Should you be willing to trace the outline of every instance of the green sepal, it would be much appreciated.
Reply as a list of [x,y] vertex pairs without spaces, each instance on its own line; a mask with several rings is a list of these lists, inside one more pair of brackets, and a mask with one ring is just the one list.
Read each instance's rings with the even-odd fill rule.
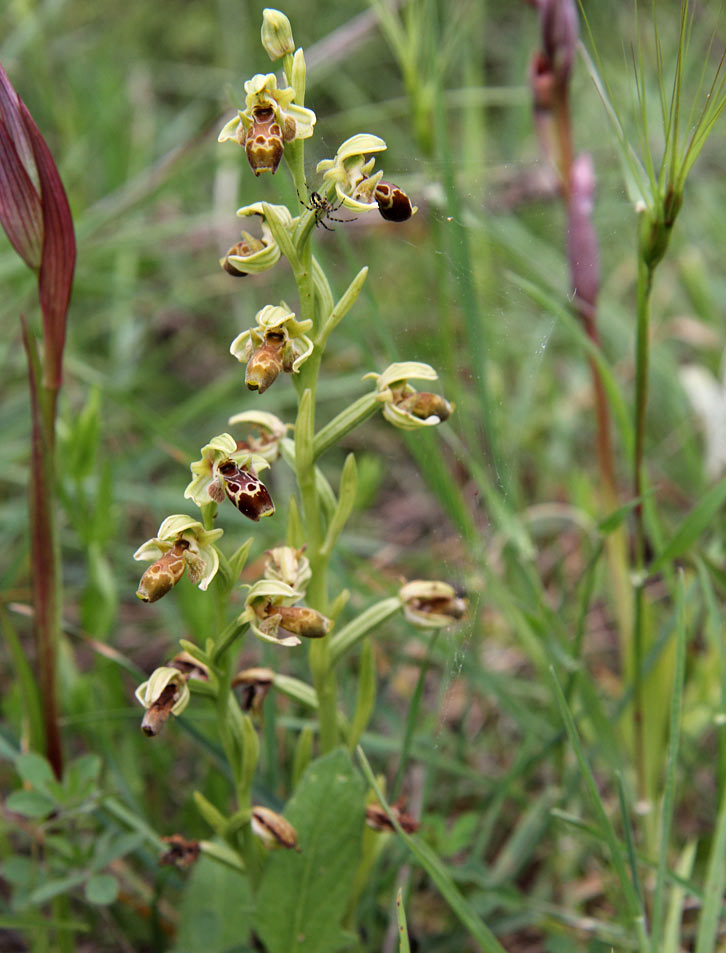
[[194,791],[193,796],[194,802],[199,812],[207,824],[221,837],[225,836],[227,828],[227,820],[217,808],[199,791]]
[[300,397],[298,413],[295,426],[294,457],[299,482],[303,475],[313,467],[313,417],[314,409],[311,389],[307,388]]
[[348,737],[348,748],[352,753],[360,738],[367,727],[374,709],[376,696],[376,668],[374,654],[370,640],[365,640],[362,645],[359,663],[359,667],[356,706]]
[[299,735],[295,748],[293,760],[291,782],[291,790],[294,791],[298,784],[312,757],[313,745],[315,732],[312,726],[308,724],[303,727]]
[[[263,202],[262,207],[264,218],[272,233],[273,237],[282,253],[288,260],[294,271],[299,270],[300,266],[300,261],[289,231],[276,206]],[[291,144],[287,144],[289,149]]]
[[243,740],[242,759],[239,782],[238,796],[241,801],[249,801],[252,783],[259,759],[259,739],[251,718],[245,714],[241,714],[241,724]]
[[275,673],[273,681],[275,688],[283,694],[309,708],[318,709],[318,699],[317,694],[314,688],[306,683],[296,678],[278,673]]
[[179,644],[184,651],[188,652],[191,656],[204,665],[208,667],[210,664],[210,658],[205,651],[198,646],[196,644],[185,639],[180,639]]
[[322,515],[326,523],[329,523],[333,516],[338,504],[334,492],[327,479],[319,468],[315,467],[314,471],[315,477],[315,485],[322,511]]
[[375,391],[358,398],[318,431],[313,442],[313,456],[315,460],[329,448],[337,443],[345,436],[376,413],[382,406]]
[[368,266],[360,270],[354,278],[329,315],[322,328],[319,338],[319,344],[322,348],[332,332],[352,307],[359,296],[368,273]]
[[343,529],[354,507],[357,491],[357,468],[354,454],[350,453],[346,458],[341,476],[339,495],[337,505],[330,519],[324,544],[321,549],[321,553],[327,556],[331,553],[339,536]]
[[293,496],[289,499],[288,510],[287,541],[290,546],[296,549],[300,549],[305,544],[305,536],[297,500],[297,497]]
[[402,610],[401,600],[397,597],[392,597],[380,601],[371,606],[331,637],[329,644],[329,663],[332,668],[348,651],[371,631],[387,619]]
[[205,840],[201,840],[199,844],[202,853],[210,857],[216,861],[239,872],[245,872],[246,869],[243,861],[239,854],[226,844]]
[[233,813],[227,822],[226,829],[226,833],[228,837],[234,834],[249,824],[251,816],[251,808],[244,808]]
[[349,600],[351,594],[349,589],[343,589],[335,598],[329,606],[328,615],[331,620],[336,621],[338,617],[345,607]]
[[323,331],[316,343],[322,350],[327,336],[324,332],[325,327],[330,316],[334,309],[334,303],[331,289],[325,273],[317,259],[313,255],[312,260],[312,273],[314,289],[319,308],[318,312],[323,320]]
[[246,563],[253,543],[253,537],[251,537],[238,548],[229,560],[229,568],[233,580],[232,585],[238,581]]

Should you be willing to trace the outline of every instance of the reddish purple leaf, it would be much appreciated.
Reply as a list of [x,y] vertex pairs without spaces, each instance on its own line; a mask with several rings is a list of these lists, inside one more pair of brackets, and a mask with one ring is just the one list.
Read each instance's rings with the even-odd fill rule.
[[44,326],[45,368],[45,386],[56,388],[60,386],[62,375],[62,360],[66,329],[66,319],[72,286],[76,249],[72,218],[66,194],[56,166],[49,149],[22,100],[21,112],[32,146],[40,183],[44,235],[39,280],[39,294]]
[[49,149],[27,108],[15,91],[6,74],[0,65],[0,221],[16,251],[31,268],[38,270],[39,298],[43,317],[44,365],[43,382],[46,387],[56,390],[60,387],[67,312],[70,298],[76,254],[72,217],[63,185]]

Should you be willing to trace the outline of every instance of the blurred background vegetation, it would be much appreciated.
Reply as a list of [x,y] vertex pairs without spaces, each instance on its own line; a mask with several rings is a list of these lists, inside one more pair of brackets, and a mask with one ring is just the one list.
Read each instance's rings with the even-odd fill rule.
[[[375,638],[380,703],[364,748],[395,796],[403,790],[424,822],[422,834],[454,870],[458,884],[511,952],[629,949],[600,845],[551,813],[554,807],[588,819],[545,671],[558,658],[562,683],[578,671],[586,737],[609,797],[613,770],[629,772],[618,725],[624,686],[606,572],[586,573],[604,512],[598,494],[591,389],[585,351],[567,319],[569,281],[556,181],[538,153],[526,74],[539,41],[536,15],[526,4],[497,1],[431,5],[428,57],[442,57],[441,89],[425,56],[418,79],[431,97],[415,113],[398,65],[371,10],[361,3],[290,0],[284,8],[309,62],[306,102],[318,113],[317,131],[307,151],[309,186],[316,188],[315,164],[356,131],[376,133],[389,144],[380,166],[415,199],[420,211],[408,225],[393,229],[375,215],[320,232],[320,255],[339,293],[362,264],[371,266],[367,287],[331,343],[320,383],[320,421],[363,392],[360,376],[402,358],[435,365],[458,411],[443,429],[404,441],[378,418],[348,438],[362,473],[358,514],[343,538],[333,573],[338,587],[351,589],[351,612],[396,589],[400,578],[442,578],[465,587],[473,608],[464,628],[432,639],[395,621]],[[294,282],[284,266],[239,282],[218,268],[217,258],[238,239],[237,207],[258,200],[296,202],[285,173],[255,181],[239,152],[215,141],[225,116],[242,101],[242,80],[272,68],[258,44],[263,2],[7,0],[0,11],[0,59],[56,156],[75,218],[79,251],[69,328],[60,433],[66,602],[61,705],[67,753],[101,756],[99,790],[69,810],[67,838],[39,853],[29,829],[6,811],[0,836],[1,910],[39,918],[26,929],[8,929],[2,950],[42,949],[43,886],[82,873],[68,888],[74,899],[79,951],[234,951],[234,894],[216,869],[200,866],[190,879],[157,863],[153,843],[138,826],[135,839],[104,799],[112,798],[160,835],[208,836],[190,798],[194,789],[223,801],[229,786],[201,704],[151,743],[140,734],[133,687],[175,652],[178,640],[211,624],[203,597],[187,581],[152,610],[133,598],[140,570],[131,554],[182,501],[190,461],[231,415],[257,405],[227,347],[264,304],[294,299]],[[722,380],[724,353],[724,140],[721,128],[700,158],[655,292],[648,460],[666,538],[714,481],[705,466],[706,436],[678,377],[683,364],[697,365]],[[18,315],[31,307],[33,281],[1,236],[0,583],[3,627],[17,635],[30,658],[27,515],[29,405]],[[692,592],[684,749],[675,843],[707,842],[726,769],[714,717],[721,705],[725,519],[722,511],[702,542],[707,598]],[[592,152],[598,182],[595,218],[602,254],[601,332],[604,349],[628,404],[632,396],[636,225],[601,102],[580,60],[572,90],[576,149]],[[390,843],[360,907],[360,950],[391,950],[391,902],[399,876],[409,888],[409,927],[421,950],[471,950],[473,944],[399,844]],[[638,33],[632,4],[584,4],[606,68],[625,111],[635,105],[630,54]],[[286,801],[294,741],[305,721],[293,706],[267,699],[258,796],[273,807]],[[0,655],[2,740],[13,748],[23,744],[23,700],[11,649]],[[670,663],[656,656],[650,696],[654,791],[663,761]],[[255,529],[255,558],[280,541],[292,478],[278,463],[270,484],[283,516]],[[82,897],[91,870],[109,870],[117,883],[113,902],[89,905]],[[242,661],[305,671],[303,662],[246,644]],[[296,402],[289,380],[266,394],[264,408],[290,420]],[[676,47],[679,3],[658,4],[663,49]],[[694,42],[704,50],[714,24],[708,4],[696,4]],[[241,541],[246,530],[230,507],[219,523]],[[530,281],[560,310],[541,306],[522,288]],[[0,763],[4,792],[17,785],[10,763]],[[617,436],[623,503],[630,480]],[[693,90],[706,54],[691,57]],[[112,846],[99,862],[99,830]],[[644,32],[646,62],[655,62]]]

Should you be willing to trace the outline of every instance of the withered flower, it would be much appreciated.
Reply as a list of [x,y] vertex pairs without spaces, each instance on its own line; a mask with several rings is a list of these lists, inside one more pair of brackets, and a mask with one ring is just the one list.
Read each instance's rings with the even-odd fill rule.
[[228,420],[229,424],[234,425],[246,423],[252,425],[258,432],[253,431],[248,434],[245,440],[237,440],[237,450],[247,450],[262,457],[270,463],[278,459],[280,452],[280,442],[285,436],[290,426],[271,413],[259,410],[250,410],[235,415]]
[[209,671],[206,665],[195,658],[188,651],[182,651],[176,655],[169,661],[168,666],[176,669],[188,678],[203,681],[208,681],[209,677]]
[[251,711],[260,716],[264,701],[273,683],[274,673],[271,669],[262,667],[253,667],[239,672],[233,679],[231,684],[233,688],[241,687],[240,702],[242,710],[246,712]]
[[441,628],[460,620],[465,616],[468,606],[467,599],[459,595],[454,587],[444,582],[436,581],[414,580],[404,585],[399,592],[405,617],[412,624],[421,628]]
[[149,679],[140,685],[135,692],[135,698],[147,709],[140,728],[148,737],[157,736],[172,713],[175,717],[183,712],[190,700],[190,693],[186,677],[178,669],[166,666],[156,669]]
[[251,827],[253,832],[263,843],[267,848],[274,849],[278,848],[293,849],[300,852],[297,842],[297,833],[293,826],[283,817],[270,809],[260,806],[256,806],[252,808]]
[[[385,832],[395,832],[395,828],[384,809],[379,804],[371,804],[366,806],[365,812],[367,825],[376,831]],[[403,802],[399,802],[391,806],[391,810],[402,829],[407,833],[415,833],[421,824],[403,811]]]
[[198,859],[200,852],[200,845],[198,840],[188,840],[178,833],[170,836],[161,837],[162,841],[169,845],[168,850],[162,854],[158,861],[159,866],[171,865],[181,870],[185,870],[191,867]]

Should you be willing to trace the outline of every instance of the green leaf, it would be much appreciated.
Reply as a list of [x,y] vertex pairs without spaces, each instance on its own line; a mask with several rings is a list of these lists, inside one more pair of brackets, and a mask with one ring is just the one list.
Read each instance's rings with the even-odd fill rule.
[[6,801],[6,808],[11,812],[38,819],[48,816],[55,808],[55,801],[46,795],[37,791],[19,790],[11,793]]
[[302,728],[295,747],[292,770],[291,781],[291,789],[294,791],[297,787],[302,777],[310,762],[312,755],[314,736],[314,730],[311,725],[307,725]]
[[55,780],[52,768],[46,758],[34,752],[28,752],[20,755],[16,761],[16,768],[20,777],[38,791],[43,792],[47,791],[47,785]]
[[100,905],[107,905],[113,903],[116,899],[118,895],[118,883],[115,877],[109,874],[102,873],[93,875],[86,883],[84,892],[85,896],[89,903]]
[[649,574],[657,572],[666,564],[677,558],[687,551],[711,523],[716,513],[726,500],[726,479],[722,479],[706,493],[697,505],[693,508],[669,542],[648,568]]
[[272,855],[267,862],[259,891],[255,928],[269,953],[330,953],[341,948],[346,940],[341,924],[349,902],[357,863],[360,857],[364,818],[364,790],[345,749],[336,750],[310,764],[285,812],[286,819],[296,828],[301,854],[289,851]]
[[224,837],[227,825],[227,820],[221,812],[199,791],[194,791],[193,796],[197,808],[204,819],[215,832]]
[[330,554],[352,511],[355,503],[357,488],[357,471],[355,457],[351,452],[346,458],[340,480],[339,498],[329,524],[325,540],[321,553],[328,555]]
[[208,856],[202,855],[189,875],[183,897],[179,905],[180,920],[175,943],[170,953],[237,953],[251,948],[249,941],[251,900],[246,876]]
[[724,888],[726,884],[726,790],[721,797],[716,825],[707,866],[706,878],[704,888],[704,900],[698,926],[695,953],[714,953],[718,934],[722,909]]
[[405,910],[403,905],[402,888],[399,888],[396,899],[396,906],[399,934],[399,953],[410,953],[410,947]]

